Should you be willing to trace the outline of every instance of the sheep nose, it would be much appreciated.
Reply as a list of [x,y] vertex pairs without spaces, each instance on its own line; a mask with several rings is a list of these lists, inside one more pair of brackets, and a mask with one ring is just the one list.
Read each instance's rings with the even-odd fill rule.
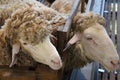
[[51,60],[52,63],[58,65],[60,64],[60,61],[58,60],[59,61]]
[[57,67],[62,67],[62,62],[61,58],[57,55],[52,54],[50,57],[50,61],[51,65],[53,65]]
[[113,66],[118,66],[119,62],[119,60],[112,60],[111,63]]

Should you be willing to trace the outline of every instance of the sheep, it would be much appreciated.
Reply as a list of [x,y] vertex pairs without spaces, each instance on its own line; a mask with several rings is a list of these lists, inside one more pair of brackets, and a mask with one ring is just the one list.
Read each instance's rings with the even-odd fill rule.
[[[58,68],[58,64],[60,69],[61,61],[58,57],[57,59],[59,59],[59,61],[55,61],[51,60],[52,56],[46,63],[46,60],[39,60],[41,58],[40,55],[38,60],[38,56],[37,56],[30,52],[32,51],[31,46],[32,44],[32,47],[37,47],[37,48],[39,47],[34,45],[38,44],[40,46],[38,43],[41,42],[39,36],[32,36],[35,34],[36,28],[38,28],[37,31],[42,30],[49,31],[44,33],[46,34],[45,35],[51,34],[49,32],[54,31],[53,32],[57,30],[58,26],[64,26],[65,23],[67,18],[68,18],[68,14],[63,14],[56,11],[50,8],[46,7],[33,6],[29,4],[27,5],[30,6],[26,8],[22,8],[18,10],[16,10],[8,20],[7,19],[3,28],[5,36],[8,40],[10,44],[12,47],[16,46],[15,48],[20,49],[24,52],[28,51],[26,52],[28,53],[37,61],[48,65],[52,68],[54,69],[56,68],[55,66],[57,66],[57,70]],[[77,14],[72,22],[76,25],[75,30],[74,36],[72,37],[68,43],[68,47],[71,43],[71,45],[75,44],[75,48],[73,47],[71,52],[73,55],[75,51],[78,52],[81,57],[82,57],[84,65],[89,62],[93,61],[93,60],[98,62],[102,64],[108,71],[116,69],[116,66],[117,68],[119,58],[116,50],[111,40],[106,32],[104,28],[104,19],[100,16],[96,14],[92,13],[85,13],[81,14]],[[31,27],[29,24],[31,23],[26,23],[30,21],[31,22],[33,26],[39,23],[40,23],[40,25],[39,27],[35,27],[35,30],[30,28]],[[19,51],[15,49],[16,50],[13,49],[14,55],[17,52]],[[42,42],[46,41],[46,37],[45,39],[43,38]],[[35,37],[36,37],[38,41],[34,41]],[[31,32],[33,34],[28,34],[27,32]],[[49,54],[42,50],[40,50],[47,54]],[[46,59],[49,55],[45,57],[44,58]],[[73,60],[76,58],[72,57]],[[26,24],[28,24],[29,25],[27,27]],[[79,42],[79,44],[78,44],[75,42]],[[11,62],[14,63],[14,60]],[[31,16],[27,15],[28,14],[31,14],[29,15]],[[26,12],[27,14],[24,14]],[[39,15],[37,14],[38,12],[39,14]],[[28,39],[28,41],[25,40]],[[18,46],[19,44],[20,46],[20,47]],[[11,58],[14,59],[14,58],[15,57]],[[31,45],[29,46],[26,45]]]
[[[14,6],[10,5],[10,8],[12,12],[6,12],[9,13],[9,17],[3,22],[5,22],[0,31],[1,35],[3,34],[3,35],[0,39],[1,44],[3,40],[5,44],[8,44],[4,48],[3,50],[1,45],[0,49],[4,54],[1,54],[2,57],[4,57],[4,55],[9,55],[7,56],[8,58],[10,54],[8,54],[9,52],[9,50],[6,50],[8,48],[9,49],[8,46],[12,47],[12,50],[10,50],[12,53],[12,61],[10,60],[6,62],[8,63],[2,62],[0,63],[3,64],[11,64],[8,66],[12,67],[15,64],[21,64],[17,62],[17,55],[21,55],[23,53],[25,53],[30,56],[36,61],[40,63],[46,64],[47,65],[51,67],[52,69],[57,70],[61,68],[62,66],[62,62],[57,50],[56,49],[53,45],[50,40],[51,34],[51,32],[54,28],[55,27],[51,28],[51,27],[52,22],[54,27],[54,25],[58,25],[57,23],[55,24],[54,23],[55,20],[51,21],[48,20],[51,20],[51,16],[54,19],[56,19],[56,21],[60,22],[60,21],[64,23],[65,21],[58,20],[65,17],[60,17],[60,18],[58,17],[63,15],[56,15],[59,14],[55,11],[49,8],[48,8],[40,3],[39,2],[38,6],[34,5],[32,7],[32,4],[28,4],[29,0],[23,0],[22,3],[23,6],[25,5],[26,7],[16,7],[14,5],[15,3],[16,5],[17,1],[15,2],[11,2]],[[20,53],[19,52],[19,51],[23,51]],[[11,8],[14,7],[15,9]],[[5,50],[7,51],[4,53]],[[17,0],[20,1],[22,0]],[[7,4],[6,2],[5,5]],[[65,18],[64,20],[66,20]]]
[[[78,10],[78,11],[73,20],[72,25],[73,25],[72,28],[74,29],[74,33],[73,37],[69,40],[66,46],[65,51],[68,47],[68,52],[70,53],[66,63],[66,69],[77,68],[75,67],[79,68],[84,66],[88,63],[93,62],[91,61],[96,61],[103,65],[105,68],[105,69],[109,71],[114,70],[118,67],[119,61],[119,57],[113,43],[112,42],[107,33],[104,27],[105,27],[105,20],[100,15],[92,13],[92,12],[85,13],[81,13],[80,10],[80,6]],[[57,0],[51,5],[51,9],[52,8],[63,14],[68,14],[68,16],[72,7],[73,3],[74,0]]]

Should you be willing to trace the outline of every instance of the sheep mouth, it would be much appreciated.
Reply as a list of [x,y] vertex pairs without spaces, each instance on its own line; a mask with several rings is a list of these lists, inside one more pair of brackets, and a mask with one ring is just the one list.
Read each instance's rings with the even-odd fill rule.
[[54,70],[59,70],[62,66],[62,62],[58,61],[60,62],[57,62],[53,60],[51,60],[51,64],[48,66],[50,67]]
[[118,65],[114,65],[108,62],[104,63],[106,62],[102,62],[101,64],[108,72],[116,70],[118,67]]

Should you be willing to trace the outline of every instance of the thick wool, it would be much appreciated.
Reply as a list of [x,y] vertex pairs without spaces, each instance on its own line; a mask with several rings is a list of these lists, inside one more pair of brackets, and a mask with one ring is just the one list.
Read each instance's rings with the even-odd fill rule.
[[[15,43],[19,42],[19,39],[21,39],[28,42],[29,44],[34,45],[38,44],[38,43],[43,41],[46,37],[50,35],[52,31],[56,31],[58,27],[59,26],[60,26],[64,25],[66,21],[66,17],[64,15],[60,14],[54,10],[46,7],[32,7],[30,6],[28,7],[16,10],[17,11],[13,12],[11,16],[5,21],[5,26],[4,24],[2,28],[3,32],[3,35],[4,33],[3,37],[1,37],[0,41],[4,40],[4,43],[8,45],[3,49],[2,48],[1,46],[0,48],[3,53],[4,54],[0,56],[3,57],[2,59],[1,57],[2,61],[4,57],[3,55],[6,54],[7,58],[8,58],[7,61],[4,61],[4,65],[6,65],[10,64],[11,58],[11,53],[8,52],[11,52],[11,45],[15,44]],[[35,64],[34,63],[33,59],[28,55],[29,54],[23,53],[25,52],[21,50],[19,53],[18,58],[18,60],[16,64],[19,65],[23,66]],[[7,47],[10,50],[6,50]],[[1,43],[2,45],[2,42]],[[5,51],[7,52],[4,52]]]
[[[33,44],[38,44],[39,41],[43,41],[44,37],[50,34],[51,30],[57,29],[57,27],[62,25],[64,24],[66,19],[63,18],[65,17],[63,17],[53,10],[49,9],[45,9],[41,8],[42,9],[35,10],[34,7],[27,7],[29,8],[19,10],[12,14],[12,15],[5,23],[4,27],[3,27],[6,31],[5,30],[7,38],[9,38],[12,44],[17,42],[17,40],[21,38],[21,39],[26,40],[30,43]],[[51,26],[53,27],[50,27]]]
[[[68,14],[69,14],[72,8],[74,1],[75,0],[55,0],[51,6],[51,8],[55,9],[56,10],[61,13]],[[79,12],[81,12],[81,6],[79,6],[78,11]]]
[[[87,27],[90,27],[88,26],[93,24],[92,23],[94,24],[96,22],[100,23],[101,25],[105,25],[105,21],[104,18],[99,15],[92,13],[93,12],[87,13],[81,13],[81,6],[79,6],[77,13],[74,18],[73,21],[73,25],[78,27],[75,29],[79,31],[84,31]],[[72,8],[74,1],[75,0],[55,0],[51,6],[51,8],[52,8],[63,14],[69,14]],[[85,29],[81,28],[83,26]]]
[[[8,65],[11,63],[11,56],[12,52],[11,54],[12,50],[11,52],[11,47],[9,43],[8,44],[9,40],[6,39],[5,35],[4,31],[5,32],[2,28],[0,31],[0,65],[5,65],[3,66]],[[21,51],[18,53],[21,53],[17,56],[19,57],[17,63],[16,62],[17,66],[34,66],[35,62],[29,55],[27,55]]]
[[37,1],[35,0],[0,0],[0,26],[2,26],[4,24],[5,20],[6,19],[10,17],[13,12],[19,9],[28,7],[29,6],[35,6],[39,7],[44,6]]
[[4,26],[7,38],[9,38],[12,44],[16,43],[18,39],[22,38],[21,39],[26,41],[27,41],[27,42],[36,44],[40,41],[42,41],[43,37],[44,37],[49,34],[49,31],[45,28],[47,25],[45,21],[44,22],[44,17],[43,20],[40,16],[39,18],[40,14],[38,12],[31,9],[32,10],[25,9],[25,11],[24,9],[22,13],[20,9],[20,13],[19,10],[10,17],[11,18],[7,20]]
[[95,24],[96,23],[100,24],[104,26],[105,26],[105,19],[99,15],[97,14],[95,14],[91,12],[87,13],[85,13],[79,14],[79,13],[75,16],[73,20],[73,25],[74,23],[76,27],[76,31],[75,29],[76,33],[77,31],[82,32],[86,29],[90,27],[90,26]]

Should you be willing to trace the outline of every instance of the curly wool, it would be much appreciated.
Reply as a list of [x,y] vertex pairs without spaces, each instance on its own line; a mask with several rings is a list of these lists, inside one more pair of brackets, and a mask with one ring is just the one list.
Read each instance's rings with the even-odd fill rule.
[[[5,19],[9,18],[13,12],[14,17],[13,15],[12,18],[7,20],[6,24],[5,22],[6,30],[8,30],[6,34],[7,34],[7,36],[13,41],[10,43],[16,43],[19,38],[19,37],[24,34],[24,32],[26,32],[24,36],[29,36],[27,37],[22,38],[25,40],[25,39],[29,39],[28,41],[32,43],[34,40],[31,39],[35,39],[33,37],[36,37],[36,41],[37,44],[40,38],[42,40],[42,36],[44,36],[45,29],[40,29],[44,31],[40,31],[41,32],[43,33],[43,34],[40,33],[41,37],[39,38],[34,35],[38,33],[39,33],[39,31],[37,32],[36,32],[33,34],[34,31],[37,30],[35,31],[39,30],[36,26],[36,29],[32,29],[32,28],[30,29],[29,27],[29,30],[25,31],[24,27],[22,30],[22,26],[30,25],[37,26],[38,26],[39,23],[42,23],[39,25],[44,26],[49,26],[49,29],[51,29],[51,31],[56,32],[58,27],[58,26],[62,26],[64,25],[66,21],[65,17],[67,17],[67,15],[63,15],[57,12],[56,11],[45,6],[35,0],[14,0],[16,1],[12,0],[7,0],[3,1],[0,1],[1,6],[0,13],[0,18],[1,22],[0,26],[1,24],[2,26],[5,21]],[[41,10],[40,14],[34,11],[35,13],[28,14],[29,12],[29,11],[25,13],[24,17],[23,16],[21,13],[23,13],[24,14],[23,12],[18,12],[21,10],[22,10],[26,11],[23,9],[27,8],[28,6],[28,8],[33,7],[37,10],[39,8]],[[34,19],[36,20],[31,21],[29,21],[37,15],[38,17],[39,15],[41,16]],[[18,36],[17,36],[19,32],[20,32],[23,31],[23,33],[23,34],[21,32],[20,36]],[[17,30],[18,28],[16,27],[21,26],[21,29]],[[32,34],[28,34],[28,32],[31,32]],[[9,27],[12,26],[12,28]],[[46,32],[45,36],[47,34]],[[32,35],[30,36],[27,35]],[[24,22],[25,21],[27,22]],[[44,22],[45,21],[47,22]],[[12,40],[13,39],[15,40]]]
[[[61,13],[68,14],[69,14],[72,8],[74,1],[75,0],[55,0],[51,6],[51,8],[52,8],[56,10]],[[81,12],[81,6],[79,6],[78,12]]]
[[[81,13],[81,6],[79,6],[77,13],[74,18],[73,20],[73,24],[75,24],[76,28],[76,30],[81,32],[82,31],[83,31],[91,25],[96,23],[97,22],[102,25],[105,25],[105,21],[104,18],[97,14],[91,13],[93,12],[85,13]],[[74,1],[75,0],[58,0],[54,1],[55,2],[51,5],[51,9],[52,8],[56,10],[61,13],[65,14],[69,14],[72,8]]]
[[26,7],[28,8],[20,9],[18,10],[13,13],[10,18],[6,21],[4,26],[2,27],[6,30],[6,34],[7,36],[10,40],[12,44],[16,42],[18,39],[23,38],[21,39],[26,40],[30,43],[36,44],[40,41],[43,41],[44,37],[50,34],[50,31],[54,31],[55,29],[57,31],[58,26],[61,26],[65,24],[66,19],[65,17],[54,10],[49,8],[41,7],[42,8],[30,7]]
[[14,13],[6,22],[4,26],[4,27],[6,34],[7,38],[9,38],[12,44],[17,42],[20,39],[22,39],[32,44],[38,44],[39,41],[43,41],[44,37],[45,37],[50,34],[50,31],[46,28],[47,24],[44,19],[44,18],[42,19],[40,15],[41,15],[38,11],[34,11],[36,10],[29,8],[27,8],[23,10],[19,10]]
[[[8,46],[8,44],[7,44],[4,36],[4,30],[2,29],[0,30],[0,51],[1,53],[0,53],[0,65],[2,65],[2,64],[5,65],[5,63],[8,64],[10,63],[10,59],[9,56],[10,56],[10,54],[7,54],[10,49]],[[7,55],[6,54],[7,54]]]
[[[0,25],[3,25],[5,21],[5,19],[6,19],[11,16],[11,15],[16,9],[26,7],[28,5],[26,5],[21,1],[20,0],[18,1],[19,0],[15,1],[13,0],[11,1],[5,0],[6,1],[2,0],[0,2],[1,6],[0,4]],[[12,2],[13,1],[14,1],[14,3]],[[19,2],[19,6],[18,4]]]
[[[1,41],[2,41],[4,37],[5,39],[6,37],[5,42],[7,45],[3,50],[0,46],[1,51],[5,54],[6,54],[7,57],[8,58],[7,61],[3,61],[4,64],[6,65],[10,64],[11,58],[11,53],[8,52],[11,52],[11,45],[19,41],[19,39],[20,39],[24,40],[30,44],[34,45],[38,44],[38,43],[43,41],[47,35],[48,36],[53,30],[53,29],[57,30],[58,26],[60,26],[64,25],[65,21],[66,21],[66,17],[60,14],[54,10],[46,7],[47,8],[43,7],[34,7],[28,6],[30,7],[25,7],[27,8],[17,10],[14,12],[13,13],[10,18],[5,21],[5,25],[1,28],[5,31],[3,31],[4,35],[0,40]],[[28,55],[23,52],[25,51],[21,51],[19,54],[18,62],[15,64],[23,66],[29,65],[27,66],[34,64],[34,60]],[[3,60],[7,59],[3,59],[4,57],[1,53],[0,55],[2,60]],[[8,48],[10,49],[8,50],[5,49]],[[7,51],[5,52],[4,52],[5,50]],[[59,23],[61,24],[58,24]]]
[[77,32],[82,32],[86,29],[90,27],[92,25],[96,24],[97,23],[101,25],[105,26],[105,19],[99,15],[97,14],[92,13],[94,12],[88,12],[90,13],[86,13],[78,14],[76,15],[73,21],[73,25],[74,23],[76,27],[76,32],[79,31]]
[[22,9],[23,7],[23,9],[29,6],[33,6],[36,7],[34,6],[40,7],[45,5],[40,4],[38,1],[34,0],[0,0],[0,26],[2,26],[4,24],[5,20],[6,19],[10,17],[13,12],[19,9]]
[[[11,56],[12,52],[11,54],[12,50],[11,52],[11,47],[9,43],[6,42],[9,42],[6,38],[5,36],[4,29],[1,29],[0,32],[0,53],[1,51],[0,56],[0,65],[5,65],[3,66],[8,65],[11,63]],[[30,56],[20,51],[19,53],[21,53],[17,56],[19,56],[18,60],[16,64],[18,65],[16,66],[34,66],[35,62]]]

